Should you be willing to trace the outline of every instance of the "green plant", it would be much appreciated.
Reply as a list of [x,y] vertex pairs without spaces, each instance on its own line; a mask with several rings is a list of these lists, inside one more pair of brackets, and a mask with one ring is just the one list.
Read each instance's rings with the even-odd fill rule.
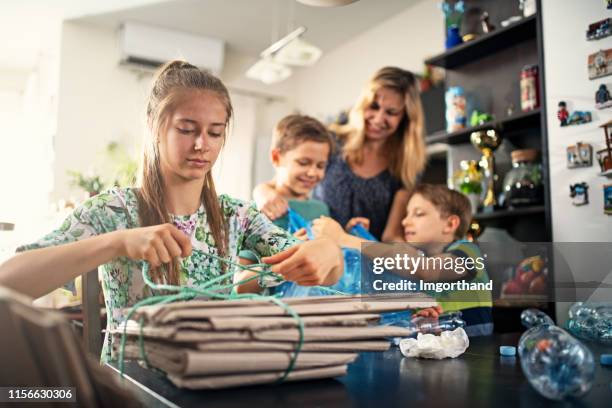
[[75,185],[82,188],[86,191],[92,196],[100,193],[104,189],[104,184],[101,179],[99,175],[89,176],[84,176],[81,172],[70,170],[68,170],[67,173],[72,178],[71,185]]
[[124,187],[133,186],[136,181],[136,174],[138,167],[137,161],[133,159],[119,143],[115,142],[110,142],[107,146],[105,151],[106,161],[110,163],[113,169],[111,170],[113,174],[111,177],[114,186]]
[[459,189],[460,191],[465,194],[480,194],[482,191],[482,186],[481,182],[477,181],[469,180],[465,180],[460,184]]

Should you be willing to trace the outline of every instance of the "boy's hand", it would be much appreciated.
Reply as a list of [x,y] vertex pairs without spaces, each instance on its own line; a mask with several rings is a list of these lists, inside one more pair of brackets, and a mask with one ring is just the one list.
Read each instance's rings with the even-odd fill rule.
[[341,239],[345,232],[343,230],[340,224],[331,218],[323,216],[319,218],[312,221],[312,229],[313,233],[316,238],[323,237],[327,237],[332,239],[336,243],[340,243]]
[[362,217],[354,217],[349,220],[345,227],[346,232],[350,232],[352,228],[356,226],[357,224],[361,224],[366,230],[369,230],[370,225],[370,221],[368,218]]
[[418,311],[413,315],[416,317],[430,317],[435,318],[439,317],[439,315],[443,313],[442,307],[438,305],[433,307],[422,309]]
[[288,201],[283,197],[277,194],[275,197],[265,202],[263,206],[259,209],[271,220],[275,220],[281,217],[286,214],[289,208]]
[[308,237],[307,232],[305,228],[300,228],[300,229],[296,231],[293,235],[293,236],[302,241],[307,241],[308,239]]

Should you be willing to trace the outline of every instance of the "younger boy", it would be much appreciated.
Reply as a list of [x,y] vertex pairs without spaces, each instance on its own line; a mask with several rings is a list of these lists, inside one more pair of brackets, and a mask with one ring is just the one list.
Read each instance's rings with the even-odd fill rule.
[[[332,153],[334,145],[331,137],[324,125],[314,118],[304,115],[292,114],[282,119],[275,127],[270,154],[270,158],[275,170],[275,177],[266,184],[272,188],[288,203],[288,207],[308,222],[322,216],[329,216],[329,209],[326,204],[321,201],[310,198],[310,194],[316,185],[323,179],[328,161]],[[279,227],[289,230],[290,225],[288,213],[285,209],[285,214],[273,221]],[[244,251],[239,254],[243,264],[256,263],[256,256],[248,251]],[[248,272],[238,273],[235,279],[242,280],[249,276]],[[303,230],[297,235],[304,240]]]
[[[420,184],[412,191],[407,207],[407,215],[402,221],[405,242],[412,246],[384,245],[369,245],[364,248],[364,254],[371,258],[384,256],[393,257],[399,252],[411,257],[424,256],[432,260],[427,267],[419,267],[412,276],[401,270],[395,272],[403,277],[417,278],[427,282],[451,282],[463,280],[470,283],[489,283],[489,278],[484,265],[481,253],[477,245],[463,239],[468,230],[471,219],[471,207],[467,197],[442,185]],[[491,334],[493,329],[491,292],[487,290],[453,290],[440,293],[436,292],[432,293],[445,312],[461,311],[467,326],[465,331],[471,336]],[[339,225],[328,217],[314,222],[313,230],[316,236],[325,235],[332,237],[342,246],[360,248],[364,240],[344,233]],[[442,268],[448,261],[455,265],[473,265],[473,268]],[[481,262],[475,262],[479,257]],[[467,262],[470,257],[473,261]]]

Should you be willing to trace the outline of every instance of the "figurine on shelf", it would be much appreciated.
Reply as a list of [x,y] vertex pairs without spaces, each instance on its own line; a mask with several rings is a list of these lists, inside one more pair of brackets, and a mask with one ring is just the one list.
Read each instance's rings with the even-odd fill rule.
[[483,33],[489,33],[495,30],[495,26],[489,22],[490,17],[489,15],[486,11],[481,15],[480,19],[482,26]]
[[474,110],[470,118],[470,125],[473,127],[477,126],[482,125],[493,120],[493,116],[490,114],[485,112],[481,112],[477,110]]
[[445,48],[448,49],[462,43],[462,39],[459,31],[460,29],[463,16],[465,9],[463,0],[460,0],[455,2],[452,6],[446,1],[441,5],[445,18],[447,34],[446,37]]
[[454,86],[448,89],[445,94],[446,112],[447,132],[451,133],[465,128],[467,123],[466,108],[466,98],[465,93],[462,87]]
[[569,113],[566,108],[567,106],[565,101],[560,101],[558,104],[558,108],[557,117],[560,122],[560,126],[567,126],[567,122],[569,115]]
[[528,17],[536,13],[537,9],[536,0],[519,0],[519,8],[523,11],[523,15],[524,17]]
[[457,190],[466,195],[470,201],[473,215],[477,212],[480,204],[481,194],[483,190],[483,174],[476,160],[461,160],[460,165],[461,169],[456,171],[453,178],[453,189]]
[[575,206],[581,206],[589,204],[588,195],[588,190],[589,186],[586,182],[583,182],[570,185],[570,197],[573,198],[572,204]]
[[595,96],[596,101],[596,105],[595,105],[597,109],[603,109],[612,106],[612,98],[605,84],[601,84]]
[[520,80],[521,110],[525,112],[533,110],[539,107],[539,82],[538,65],[525,65],[521,71]]

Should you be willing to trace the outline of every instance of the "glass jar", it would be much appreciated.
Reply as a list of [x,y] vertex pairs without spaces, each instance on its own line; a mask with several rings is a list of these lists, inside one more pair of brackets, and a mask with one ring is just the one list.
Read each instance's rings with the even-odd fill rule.
[[543,204],[543,199],[542,168],[541,163],[537,161],[538,151],[535,149],[525,149],[521,150],[516,150],[511,153],[512,161],[512,168],[505,176],[503,185],[504,199],[504,205],[507,207],[514,207]]

